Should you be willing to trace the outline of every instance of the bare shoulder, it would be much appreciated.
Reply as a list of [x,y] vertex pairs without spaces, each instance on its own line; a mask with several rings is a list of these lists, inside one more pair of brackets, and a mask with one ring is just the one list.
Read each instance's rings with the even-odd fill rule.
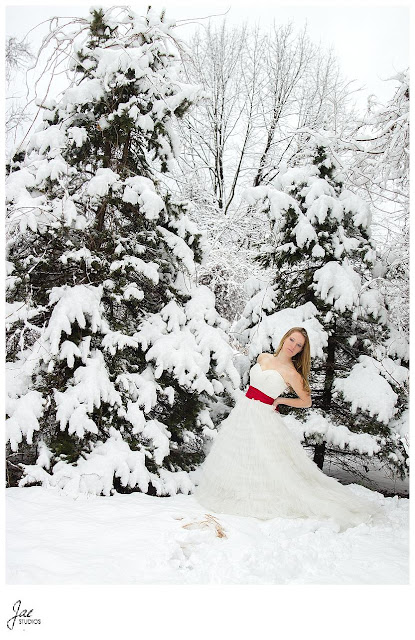
[[258,364],[259,363],[266,362],[271,356],[271,354],[267,353],[260,353],[257,359]]
[[266,359],[266,356],[270,355],[267,353],[260,353],[257,359],[257,362],[261,362],[261,361]]

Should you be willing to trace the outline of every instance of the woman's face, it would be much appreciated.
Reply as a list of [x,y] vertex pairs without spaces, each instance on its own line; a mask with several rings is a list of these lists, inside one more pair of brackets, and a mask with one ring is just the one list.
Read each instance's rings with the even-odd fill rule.
[[291,358],[301,351],[305,343],[305,337],[299,332],[295,331],[287,337],[283,344],[283,349]]

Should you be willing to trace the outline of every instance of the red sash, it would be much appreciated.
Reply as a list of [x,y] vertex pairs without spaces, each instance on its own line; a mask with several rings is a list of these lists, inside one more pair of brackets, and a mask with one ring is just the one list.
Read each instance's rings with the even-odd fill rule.
[[[256,388],[250,385],[246,393],[246,397],[250,399],[258,400],[266,404],[271,405],[273,404],[274,400],[275,399],[265,394]],[[276,410],[279,411],[278,407],[277,405]]]

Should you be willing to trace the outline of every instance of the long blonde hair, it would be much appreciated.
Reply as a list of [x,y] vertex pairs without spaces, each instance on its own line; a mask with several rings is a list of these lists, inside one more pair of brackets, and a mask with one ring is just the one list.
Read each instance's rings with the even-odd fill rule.
[[298,372],[299,372],[303,379],[304,390],[310,393],[310,388],[308,379],[311,365],[310,345],[307,331],[302,327],[293,327],[285,333],[281,340],[277,349],[273,355],[277,356],[281,349],[285,341],[292,333],[297,332],[301,333],[305,339],[303,349],[292,358],[292,362]]

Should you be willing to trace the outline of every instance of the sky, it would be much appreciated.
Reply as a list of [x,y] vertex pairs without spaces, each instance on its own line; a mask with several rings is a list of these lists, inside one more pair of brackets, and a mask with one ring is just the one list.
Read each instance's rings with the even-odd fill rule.
[[[353,88],[364,87],[363,91],[354,95],[358,106],[365,108],[367,96],[374,93],[383,103],[393,95],[395,83],[386,80],[409,65],[409,6],[404,3],[361,2],[357,3],[350,2],[346,7],[332,1],[328,3],[308,4],[304,0],[290,3],[267,0],[248,1],[244,0],[202,0],[197,2],[189,0],[158,0],[150,4],[156,9],[166,8],[167,17],[192,21],[181,25],[177,33],[186,41],[198,24],[206,24],[205,16],[214,16],[210,20],[219,24],[226,13],[228,24],[257,23],[266,30],[274,21],[278,24],[284,24],[291,20],[299,31],[307,22],[309,35],[314,42],[333,47],[343,72],[349,80],[356,80]],[[92,2],[78,2],[73,5],[63,2],[35,4],[27,0],[24,5],[14,2],[7,2],[5,28],[6,34],[21,38],[36,25],[53,15],[70,16],[86,15]],[[45,32],[38,28],[31,32],[28,39],[36,46]],[[137,12],[146,8],[150,2],[133,2],[128,4]]]

